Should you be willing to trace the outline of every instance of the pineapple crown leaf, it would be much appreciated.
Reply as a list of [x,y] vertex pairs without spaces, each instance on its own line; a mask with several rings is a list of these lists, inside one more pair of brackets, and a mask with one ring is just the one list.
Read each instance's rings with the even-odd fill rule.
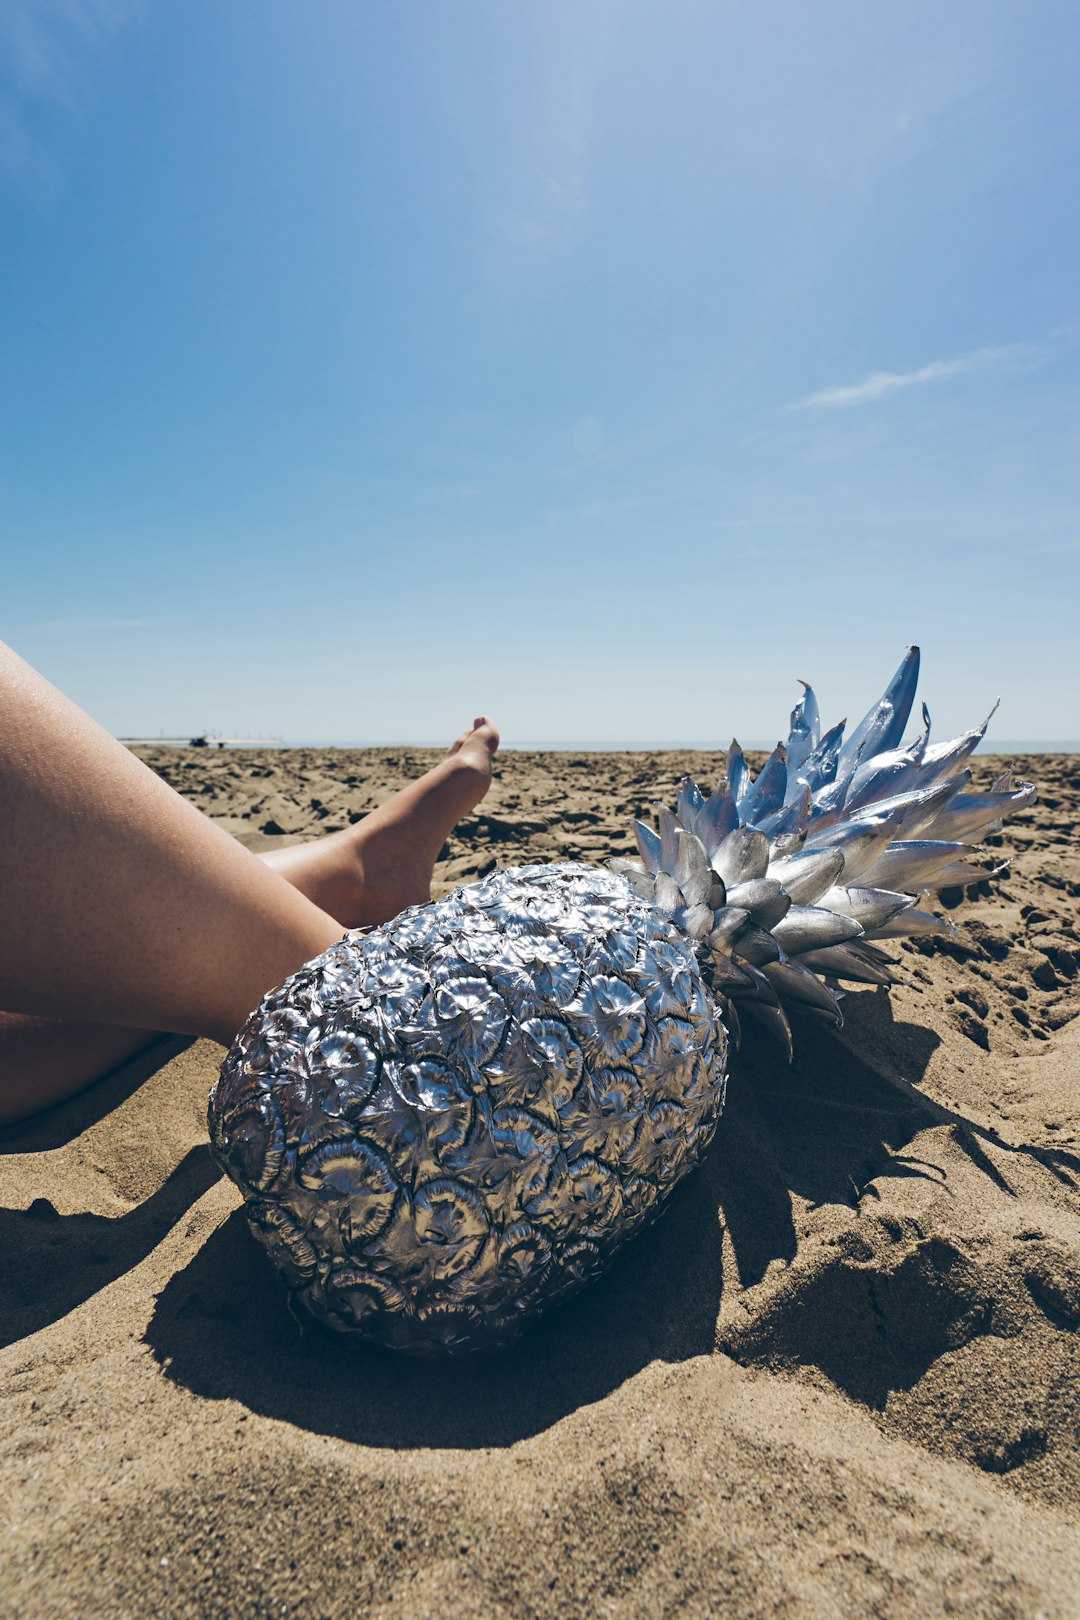
[[846,719],[822,735],[817,698],[808,682],[791,715],[788,742],[779,742],[755,779],[737,740],[728,749],[726,779],[708,797],[689,775],[680,783],[675,808],[655,806],[656,828],[639,819],[632,824],[640,860],[617,858],[608,863],[639,895],[669,915],[696,944],[716,990],[727,1000],[733,1034],[737,1040],[742,1007],[791,1053],[791,1035],[784,1004],[838,1025],[843,983],[893,984],[892,961],[875,941],[948,933],[956,926],[919,905],[927,895],[996,877],[1008,869],[1008,860],[996,864],[972,839],[1000,831],[1004,818],[1036,801],[1035,785],[1015,782],[1010,767],[987,793],[964,792],[972,778],[967,762],[985,735],[1000,699],[981,725],[948,742],[930,743],[930,710],[921,704],[922,729],[912,742],[903,743],[918,681],[920,649],[911,645],[884,692],[845,740]]

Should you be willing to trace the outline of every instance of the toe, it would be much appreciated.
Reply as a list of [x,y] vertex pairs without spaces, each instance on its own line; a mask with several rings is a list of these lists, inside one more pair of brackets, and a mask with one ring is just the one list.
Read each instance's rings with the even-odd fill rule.
[[500,738],[498,729],[489,717],[482,715],[474,719],[472,727],[460,735],[450,746],[447,751],[447,756],[454,756],[465,750],[472,755],[481,749],[485,750],[490,758],[498,748]]
[[474,718],[472,735],[473,739],[484,744],[492,754],[499,747],[500,735],[498,729],[490,717],[483,715]]

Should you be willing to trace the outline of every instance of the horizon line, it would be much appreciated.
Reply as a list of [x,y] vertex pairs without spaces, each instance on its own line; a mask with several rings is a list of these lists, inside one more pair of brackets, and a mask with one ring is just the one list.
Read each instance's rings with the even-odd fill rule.
[[[154,747],[226,749],[330,749],[353,750],[408,749],[446,751],[444,740],[386,739],[364,740],[254,738],[232,739],[197,733],[204,740],[197,744],[193,738],[138,736],[116,738],[127,747]],[[732,739],[726,742],[700,739],[563,739],[526,739],[500,742],[499,752],[726,752]],[[1012,753],[1080,753],[1080,738],[1012,738],[992,739],[976,751],[985,756]],[[749,737],[739,739],[741,747],[757,752],[771,752],[777,740]]]

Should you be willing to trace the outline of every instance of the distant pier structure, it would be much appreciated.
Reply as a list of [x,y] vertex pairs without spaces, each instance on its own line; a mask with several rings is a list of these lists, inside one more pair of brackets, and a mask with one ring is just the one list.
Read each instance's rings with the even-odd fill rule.
[[209,732],[190,736],[161,736],[121,737],[116,740],[129,747],[147,747],[158,746],[173,747],[264,748],[285,746],[284,739],[274,736],[248,737],[228,737]]

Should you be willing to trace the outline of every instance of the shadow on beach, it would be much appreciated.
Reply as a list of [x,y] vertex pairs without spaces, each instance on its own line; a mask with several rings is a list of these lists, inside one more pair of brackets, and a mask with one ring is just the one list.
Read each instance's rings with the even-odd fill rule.
[[122,1215],[113,1217],[84,1212],[61,1215],[47,1197],[38,1197],[25,1209],[0,1208],[0,1295],[5,1303],[0,1324],[0,1349],[64,1317],[97,1292],[140,1264],[184,1214],[221,1175],[206,1145],[191,1149],[156,1193]]
[[[793,1066],[752,1038],[736,1064],[718,1137],[701,1168],[676,1190],[661,1220],[622,1251],[610,1272],[503,1354],[441,1364],[395,1357],[293,1319],[284,1293],[236,1209],[159,1295],[145,1337],[167,1377],[206,1399],[233,1399],[261,1414],[358,1443],[392,1448],[502,1446],[547,1429],[568,1414],[603,1398],[652,1361],[676,1363],[720,1349],[740,1360],[765,1365],[814,1364],[854,1399],[880,1410],[892,1389],[910,1388],[956,1339],[958,1318],[966,1312],[978,1324],[982,1286],[961,1254],[947,1246],[924,1245],[889,1274],[835,1259],[807,1270],[796,1223],[800,1210],[855,1205],[876,1176],[942,1178],[942,1170],[903,1151],[919,1132],[945,1123],[961,1136],[964,1150],[1001,1192],[1010,1193],[1001,1156],[1037,1150],[1008,1146],[915,1090],[940,1039],[924,1026],[896,1022],[888,996],[865,994],[850,998],[844,1038],[813,1025],[800,1027]],[[58,1320],[142,1261],[218,1176],[207,1147],[192,1148],[153,1196],[120,1217],[60,1213],[43,1197],[26,1209],[0,1209],[0,1279],[7,1305],[0,1343],[11,1343]],[[85,1098],[4,1133],[6,1151],[45,1152],[76,1137]],[[163,1059],[161,1050],[143,1056],[91,1093],[94,1121],[121,1104]],[[762,1282],[741,1324],[737,1310],[717,1326],[725,1281],[732,1303]],[[1042,1149],[1036,1155],[1053,1174],[1066,1175],[1065,1155]],[[786,1305],[778,1292],[794,1277],[800,1285]],[[723,1231],[727,1230],[729,1274],[723,1278]]]
[[255,1248],[240,1210],[235,1211],[160,1295],[146,1337],[168,1376],[204,1396],[236,1399],[256,1412],[360,1444],[395,1448],[501,1446],[546,1429],[570,1412],[599,1400],[652,1360],[680,1361],[713,1350],[721,1284],[721,1251],[714,1174],[707,1165],[674,1195],[663,1221],[636,1241],[604,1278],[545,1320],[512,1350],[453,1363],[402,1358],[294,1320],[268,1262]]
[[[603,1398],[651,1361],[678,1362],[715,1351],[722,1284],[722,1227],[728,1229],[739,1275],[728,1286],[751,1288],[774,1260],[792,1261],[798,1247],[791,1194],[815,1204],[854,1204],[864,1183],[888,1165],[893,1173],[938,1174],[930,1168],[895,1157],[916,1132],[940,1121],[940,1109],[908,1088],[924,1071],[938,1037],[914,1025],[894,1025],[887,997],[864,997],[858,1013],[860,1044],[880,1029],[903,1054],[903,1083],[898,1085],[824,1030],[801,1029],[796,1062],[790,1069],[760,1050],[735,1069],[718,1138],[701,1168],[678,1188],[658,1224],[629,1245],[604,1278],[541,1323],[520,1345],[505,1353],[462,1363],[411,1361],[365,1347],[291,1318],[282,1292],[236,1211],[160,1294],[146,1337],[168,1377],[205,1397],[235,1399],[258,1413],[357,1443],[394,1448],[504,1446],[545,1429],[573,1411]],[[895,1374],[898,1382],[912,1383],[945,1347],[930,1334],[922,1354]],[[866,1360],[880,1367],[880,1342],[871,1332],[864,1347]]]

